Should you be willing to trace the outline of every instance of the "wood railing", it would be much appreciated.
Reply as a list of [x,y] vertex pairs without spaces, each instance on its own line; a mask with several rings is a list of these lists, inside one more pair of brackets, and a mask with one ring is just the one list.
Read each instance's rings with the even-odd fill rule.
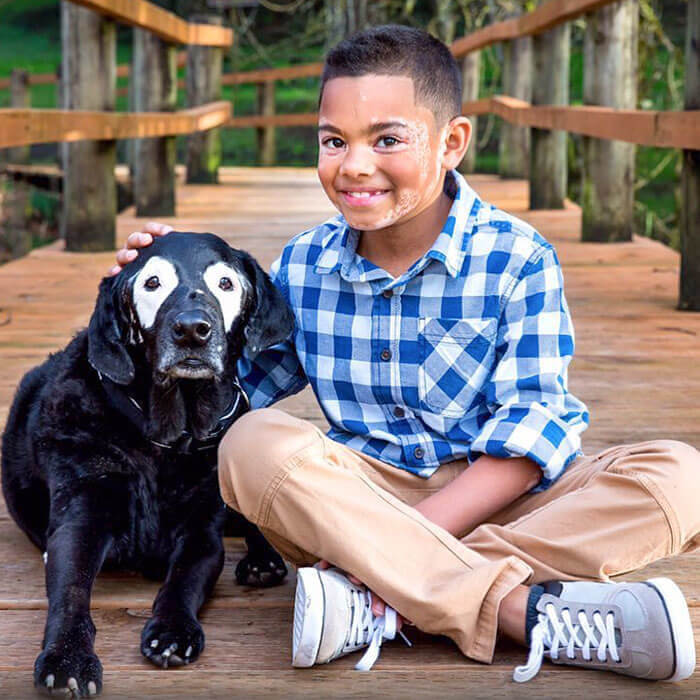
[[[163,217],[175,214],[175,135],[188,134],[188,180],[216,181],[220,150],[211,132],[231,119],[231,104],[218,98],[223,48],[233,43],[233,32],[215,20],[188,22],[145,0],[77,0],[62,4],[62,25],[64,34],[60,89],[64,103],[72,109],[28,109],[27,85],[57,82],[57,75],[14,76],[3,84],[12,89],[16,108],[0,109],[0,148],[12,147],[15,156],[31,143],[63,142],[63,197],[61,226],[68,250],[97,250],[113,248],[116,216],[116,140],[132,140],[132,181],[137,214]],[[113,19],[134,27],[133,112],[115,113],[116,78],[132,74],[130,66],[116,66],[116,34]],[[188,95],[188,109],[176,111],[176,92],[169,87],[177,82],[177,66],[186,65],[191,85]],[[176,46],[186,43],[188,52],[176,55]]]
[[[568,70],[568,22],[587,14],[587,25],[618,22],[621,11],[637,11],[632,0],[549,0],[530,13],[493,24],[452,42],[452,53],[463,60],[464,90],[463,114],[470,116],[497,115],[517,133],[528,136],[532,168],[526,163],[521,174],[530,178],[531,208],[563,207],[566,187],[562,187],[561,173],[566,173],[566,148],[558,133],[566,132],[584,135],[603,154],[593,164],[599,173],[619,167],[619,152],[605,151],[607,142],[684,149],[681,308],[700,309],[700,228],[698,211],[700,192],[698,166],[700,146],[700,95],[686,93],[686,111],[653,111],[636,109],[635,101],[625,105],[593,96],[591,103],[580,106],[567,105],[568,97],[555,87],[557,74]],[[257,84],[259,115],[226,116],[226,109],[220,102],[193,113],[165,116],[160,123],[155,115],[109,115],[95,131],[83,129],[83,138],[99,138],[93,134],[112,134],[111,138],[124,138],[149,128],[157,128],[159,135],[182,133],[208,124],[236,128],[257,128],[261,164],[274,164],[274,130],[279,127],[316,125],[317,113],[275,114],[275,84],[279,81],[320,76],[323,63],[308,64],[232,73],[221,76],[218,85]],[[224,46],[232,41],[230,30],[208,25],[190,24],[142,0],[76,0],[79,4],[152,33],[170,42]],[[532,42],[535,62],[546,69],[538,74],[529,63],[514,67],[521,74],[535,72],[536,80],[531,100],[504,94],[478,99],[479,50],[502,41],[508,47],[527,40]],[[603,218],[605,212],[615,210],[619,200],[633,201],[633,179],[625,176],[612,181],[614,186],[589,180],[587,189],[596,191],[592,201],[583,201],[584,240],[629,239],[634,227],[631,206],[612,229]],[[69,129],[71,123],[58,119],[51,125],[52,113],[0,111],[0,146],[79,138],[80,129]],[[698,86],[700,65],[697,52],[700,0],[688,0],[687,85]],[[596,67],[593,59],[588,69],[594,72],[589,83],[610,84],[612,78]],[[56,77],[44,75],[30,78],[32,84],[50,83]],[[623,159],[633,163],[634,150],[627,150]],[[129,67],[123,66],[116,73],[129,76]],[[595,51],[618,50],[604,45]],[[38,119],[34,126],[17,126]]]

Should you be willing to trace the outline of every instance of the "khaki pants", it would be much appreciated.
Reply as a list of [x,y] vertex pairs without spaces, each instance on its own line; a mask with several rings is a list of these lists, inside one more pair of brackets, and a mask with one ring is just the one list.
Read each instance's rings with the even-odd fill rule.
[[700,454],[695,448],[675,441],[659,440],[610,448],[597,455],[578,458],[547,491],[522,496],[459,540],[429,521],[411,507],[455,478],[466,466],[465,460],[444,465],[427,480],[362,454],[326,437],[317,427],[274,408],[257,409],[241,417],[228,432],[219,448],[219,478],[223,500],[258,526],[280,553],[295,565],[309,565],[322,558],[353,574],[424,632],[450,636],[466,656],[482,662],[492,661],[500,600],[516,586],[548,580],[601,579],[643,567],[654,560],[694,549],[700,542]]

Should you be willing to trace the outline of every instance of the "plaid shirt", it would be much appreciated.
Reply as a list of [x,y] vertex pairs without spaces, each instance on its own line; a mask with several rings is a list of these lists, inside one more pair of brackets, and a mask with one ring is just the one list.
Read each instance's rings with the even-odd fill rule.
[[423,477],[429,477],[444,463],[463,458],[473,461],[483,453],[497,457],[526,456],[543,468],[543,478],[535,490],[545,490],[580,452],[580,437],[589,422],[585,405],[567,391],[567,368],[574,351],[573,327],[564,294],[561,270],[553,247],[529,225],[481,200],[458,172],[450,172],[444,188],[453,201],[450,213],[433,246],[398,279],[355,253],[359,236],[340,215],[290,240],[270,273],[295,312],[296,328],[291,339],[239,363],[239,375],[254,408],[267,406],[302,389],[309,381],[330,426],[329,437],[369,455]]

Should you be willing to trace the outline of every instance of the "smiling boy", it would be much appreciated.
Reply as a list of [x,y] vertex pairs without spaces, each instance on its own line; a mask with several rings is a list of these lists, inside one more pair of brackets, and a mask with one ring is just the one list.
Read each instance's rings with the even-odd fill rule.
[[[481,200],[456,170],[470,141],[470,123],[461,114],[460,70],[446,47],[423,31],[389,25],[368,30],[340,43],[327,57],[321,83],[318,172],[324,190],[341,214],[291,240],[272,267],[272,276],[295,312],[297,328],[289,341],[243,361],[238,370],[254,409],[233,425],[219,448],[220,485],[224,500],[251,520],[298,570],[292,664],[307,667],[368,647],[357,668],[371,668],[383,639],[393,639],[404,618],[426,632],[450,636],[468,658],[490,663],[498,633],[531,647],[527,665],[516,669],[517,681],[534,676],[545,653],[554,661],[646,678],[678,680],[692,675],[695,665],[694,637],[684,596],[668,578],[628,584],[606,582],[608,576],[640,568],[655,559],[692,549],[700,531],[698,451],[686,444],[659,440],[612,448],[592,457],[582,455],[579,438],[589,422],[585,406],[567,390],[567,368],[574,351],[573,331],[555,250],[532,227]],[[268,405],[302,389],[309,382],[331,427],[328,433]],[[130,249],[149,243],[151,236],[132,235]],[[121,265],[136,255],[133,249],[118,253]],[[153,223],[145,230],[157,236],[168,229]]]

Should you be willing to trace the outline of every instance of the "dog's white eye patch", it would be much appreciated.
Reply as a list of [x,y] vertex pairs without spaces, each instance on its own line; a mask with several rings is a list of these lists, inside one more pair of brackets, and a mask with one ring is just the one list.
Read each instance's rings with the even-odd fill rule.
[[234,320],[241,313],[244,290],[244,282],[238,272],[232,267],[223,262],[217,262],[207,267],[203,275],[204,280],[211,293],[216,297],[221,309],[226,333],[230,330]]
[[178,285],[178,277],[175,268],[171,262],[159,256],[150,258],[135,278],[133,288],[133,297],[134,305],[140,323],[143,328],[149,328],[153,325],[158,311],[162,304]]

